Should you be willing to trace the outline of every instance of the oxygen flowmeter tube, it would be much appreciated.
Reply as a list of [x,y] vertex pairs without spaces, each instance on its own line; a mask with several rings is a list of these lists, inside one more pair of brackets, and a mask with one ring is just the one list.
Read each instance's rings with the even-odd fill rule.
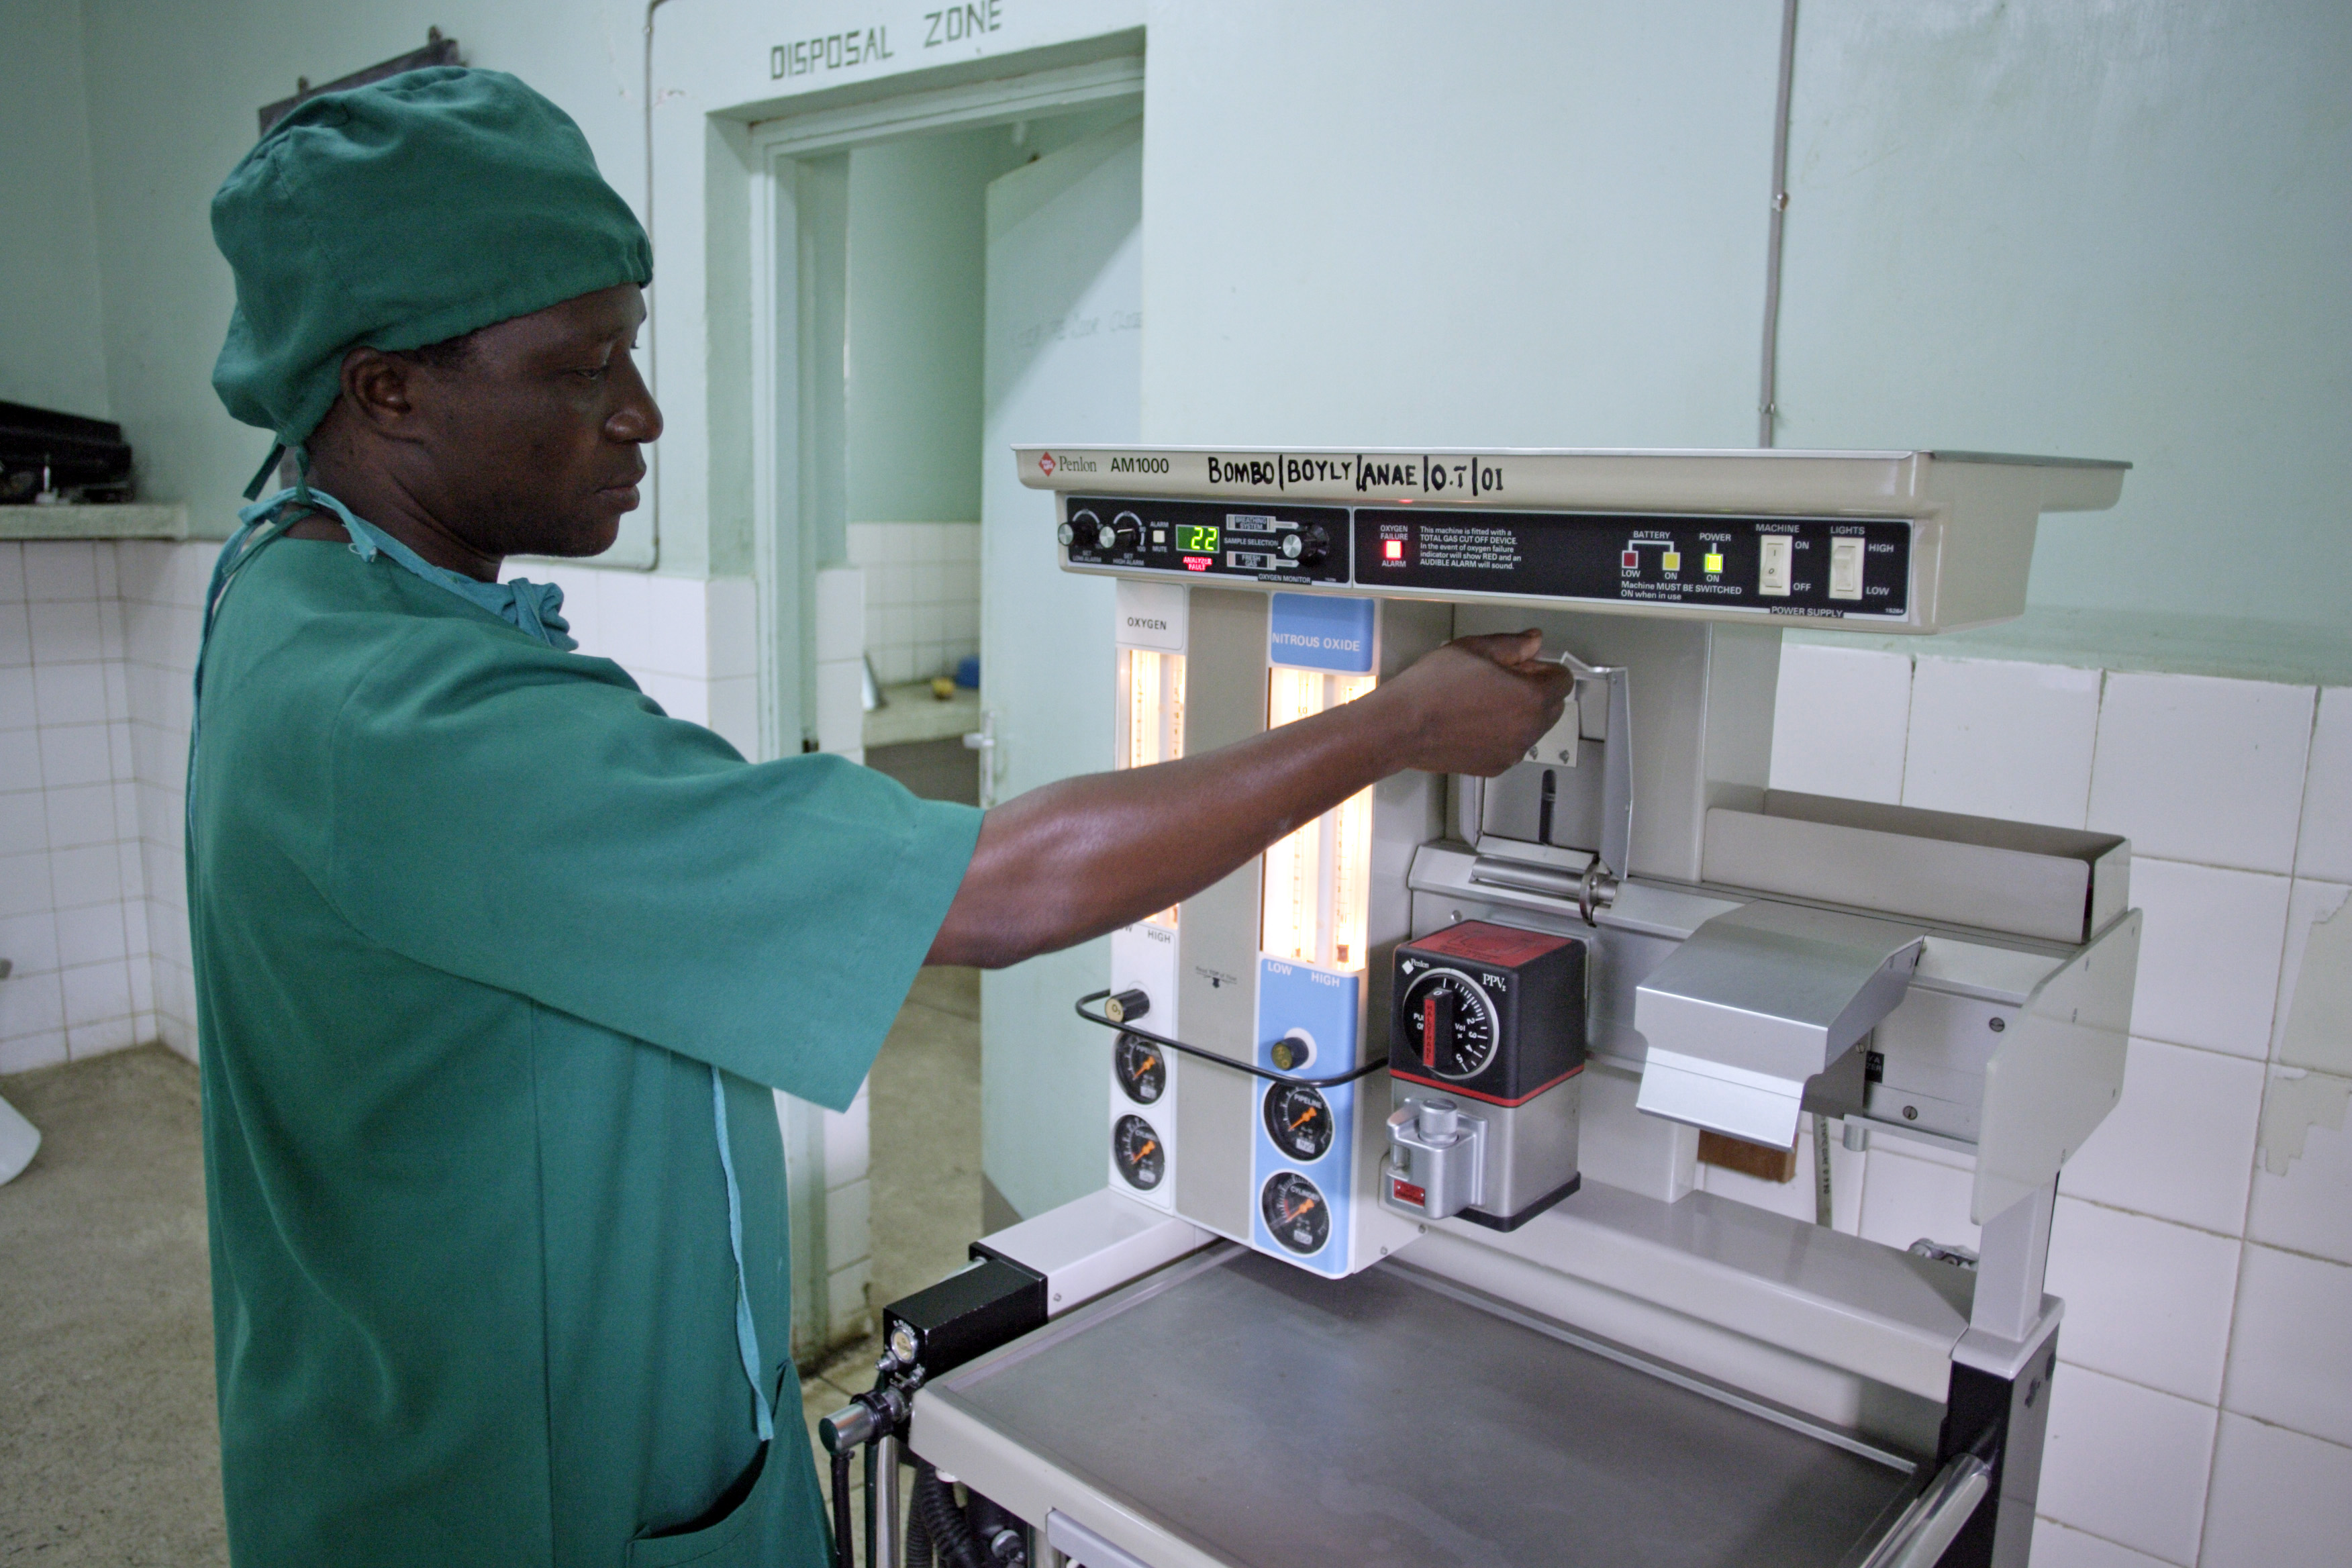
[[[1185,655],[1139,647],[1121,647],[1118,654],[1118,730],[1119,737],[1117,768],[1140,767],[1177,759],[1183,754]],[[1172,907],[1150,917],[1149,922],[1173,930],[1178,922],[1178,910]]]

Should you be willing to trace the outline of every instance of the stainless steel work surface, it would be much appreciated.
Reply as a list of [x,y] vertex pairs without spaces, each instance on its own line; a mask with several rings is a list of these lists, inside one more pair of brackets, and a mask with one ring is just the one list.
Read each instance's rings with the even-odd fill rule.
[[1512,1320],[1395,1265],[1333,1281],[1234,1248],[1079,1312],[929,1387],[919,1396],[913,1447],[922,1451],[922,1403],[941,1400],[1136,1515],[1240,1568],[1319,1564],[1608,1565],[1832,1564],[1858,1560],[1915,1489],[1910,1471]]

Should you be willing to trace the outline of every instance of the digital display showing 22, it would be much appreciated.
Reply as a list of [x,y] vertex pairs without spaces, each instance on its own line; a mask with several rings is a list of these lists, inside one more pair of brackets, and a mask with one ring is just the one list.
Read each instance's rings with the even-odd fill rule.
[[1183,552],[1214,553],[1220,545],[1221,529],[1213,525],[1178,524],[1174,531],[1176,549]]

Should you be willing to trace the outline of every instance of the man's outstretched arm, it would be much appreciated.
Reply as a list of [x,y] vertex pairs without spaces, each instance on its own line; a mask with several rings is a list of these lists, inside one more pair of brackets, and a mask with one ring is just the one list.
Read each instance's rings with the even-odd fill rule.
[[998,968],[1109,931],[1179,902],[1214,883],[1279,838],[1381,779],[1405,769],[1491,776],[1516,763],[1560,715],[1572,679],[1559,665],[1538,660],[1540,635],[1531,632],[1460,639],[1439,648],[1361,699],[1219,750],[1150,767],[1091,774],[1041,786],[990,811],[983,822],[975,852],[927,961]]

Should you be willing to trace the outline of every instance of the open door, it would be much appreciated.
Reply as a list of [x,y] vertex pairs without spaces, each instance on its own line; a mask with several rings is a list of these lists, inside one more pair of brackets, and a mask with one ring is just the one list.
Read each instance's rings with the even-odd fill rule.
[[[1058,568],[1052,496],[1019,485],[1011,449],[1014,442],[1130,443],[1140,438],[1140,116],[1004,174],[988,186],[982,532],[982,804],[1066,777],[1110,766],[1113,737],[1113,590],[1109,581],[1067,574]],[[1099,941],[985,976],[982,989],[983,1162],[992,1224],[1004,1221],[1002,1205],[1027,1216],[1102,1184],[1107,1037],[1072,1015],[1074,999],[1105,983],[1108,944]]]

